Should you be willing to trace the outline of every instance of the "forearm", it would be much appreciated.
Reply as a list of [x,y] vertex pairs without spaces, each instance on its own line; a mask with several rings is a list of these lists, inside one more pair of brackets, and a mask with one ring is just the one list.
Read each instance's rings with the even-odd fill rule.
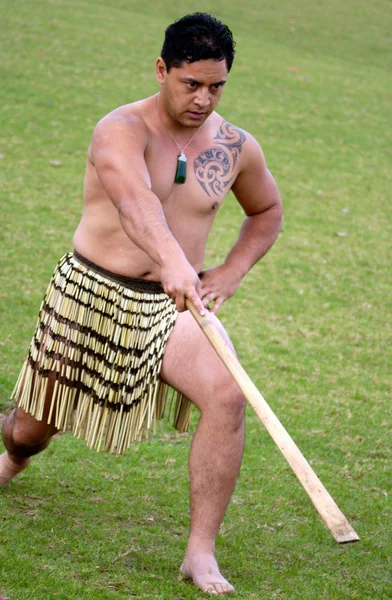
[[243,222],[238,239],[225,260],[225,266],[229,267],[233,272],[237,273],[239,278],[242,279],[255,263],[259,261],[268,251],[273,245],[279,234],[283,220],[281,204],[277,203],[261,213],[247,217]]
[[130,201],[123,201],[118,203],[118,211],[122,227],[129,238],[140,248],[149,255],[152,260],[161,266],[172,259],[179,258],[183,258],[184,254],[182,249],[169,228],[162,206],[158,198],[152,192],[148,191],[143,197],[134,198]]
[[99,123],[95,129],[89,153],[88,169],[94,169],[105,191],[117,210],[121,224],[126,235],[152,259],[162,267],[163,263],[185,258],[183,251],[169,228],[161,202],[151,189],[151,180],[144,158],[148,137],[143,120],[133,115],[126,118],[122,115],[109,116]]

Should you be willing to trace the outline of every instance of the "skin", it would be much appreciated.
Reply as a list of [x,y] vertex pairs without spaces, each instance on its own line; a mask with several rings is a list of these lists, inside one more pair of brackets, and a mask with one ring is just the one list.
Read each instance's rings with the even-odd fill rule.
[[[215,539],[235,485],[242,458],[244,438],[244,398],[185,307],[185,298],[190,299],[202,315],[209,307],[213,314],[234,294],[247,272],[272,246],[280,230],[282,218],[281,202],[275,181],[266,166],[263,154],[257,142],[250,134],[228,126],[215,110],[223,91],[228,75],[226,61],[203,60],[167,70],[163,58],[157,58],[156,75],[160,90],[158,95],[118,108],[100,121],[95,129],[89,149],[85,179],[83,216],[74,236],[74,247],[82,255],[106,269],[124,275],[162,282],[165,292],[175,300],[179,315],[165,351],[161,373],[162,379],[191,399],[200,410],[201,416],[193,441],[189,460],[191,507],[190,535],[181,572],[201,589],[215,595],[227,594],[234,589],[221,574],[215,559]],[[7,450],[0,458],[0,486],[5,484],[27,466],[31,456],[45,448],[56,430],[53,425],[37,421],[17,407],[4,424],[3,437]],[[236,242],[222,265],[203,271],[205,246],[214,218],[230,189],[245,212],[245,217]],[[227,157],[226,170],[213,190],[210,186],[206,166],[195,169],[214,148],[223,149]],[[168,130],[181,148],[199,131],[187,148],[187,179],[184,185],[174,183],[178,149]],[[226,333],[217,320],[217,326],[230,344]],[[52,389],[49,381],[47,400],[48,407]],[[235,137],[237,146],[229,146]]]

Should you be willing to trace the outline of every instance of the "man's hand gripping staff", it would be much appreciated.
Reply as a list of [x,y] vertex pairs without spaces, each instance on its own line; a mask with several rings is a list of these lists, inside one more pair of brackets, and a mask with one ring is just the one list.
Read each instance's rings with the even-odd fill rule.
[[181,257],[176,256],[175,259],[164,261],[161,266],[161,282],[166,293],[175,301],[177,309],[180,313],[186,310],[186,299],[190,300],[200,315],[204,316],[206,312],[201,298],[202,292],[202,288],[200,280],[196,272],[183,254]]

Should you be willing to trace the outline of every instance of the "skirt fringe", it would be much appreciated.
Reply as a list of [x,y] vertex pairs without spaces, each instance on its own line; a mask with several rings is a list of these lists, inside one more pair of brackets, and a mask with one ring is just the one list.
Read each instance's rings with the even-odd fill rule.
[[38,322],[28,355],[11,396],[19,406],[37,419],[53,423],[61,431],[70,430],[77,437],[86,441],[88,447],[97,451],[101,449],[114,454],[121,454],[134,442],[141,441],[158,419],[163,418],[168,404],[174,425],[180,433],[189,429],[191,402],[178,393],[168,402],[170,388],[160,380],[159,375],[166,344],[177,317],[175,305],[158,283],[125,278],[101,269],[76,253],[67,253],[57,266],[41,306]]

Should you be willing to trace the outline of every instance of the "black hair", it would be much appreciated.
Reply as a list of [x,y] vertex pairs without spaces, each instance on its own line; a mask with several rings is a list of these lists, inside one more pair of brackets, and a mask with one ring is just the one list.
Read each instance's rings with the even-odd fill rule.
[[228,71],[230,71],[234,59],[235,49],[235,43],[230,29],[219,20],[207,13],[196,12],[185,16],[168,26],[165,32],[165,37],[160,57],[164,60],[168,73],[172,67],[180,67],[183,62],[192,63],[201,60],[213,59],[219,61],[226,59]]

